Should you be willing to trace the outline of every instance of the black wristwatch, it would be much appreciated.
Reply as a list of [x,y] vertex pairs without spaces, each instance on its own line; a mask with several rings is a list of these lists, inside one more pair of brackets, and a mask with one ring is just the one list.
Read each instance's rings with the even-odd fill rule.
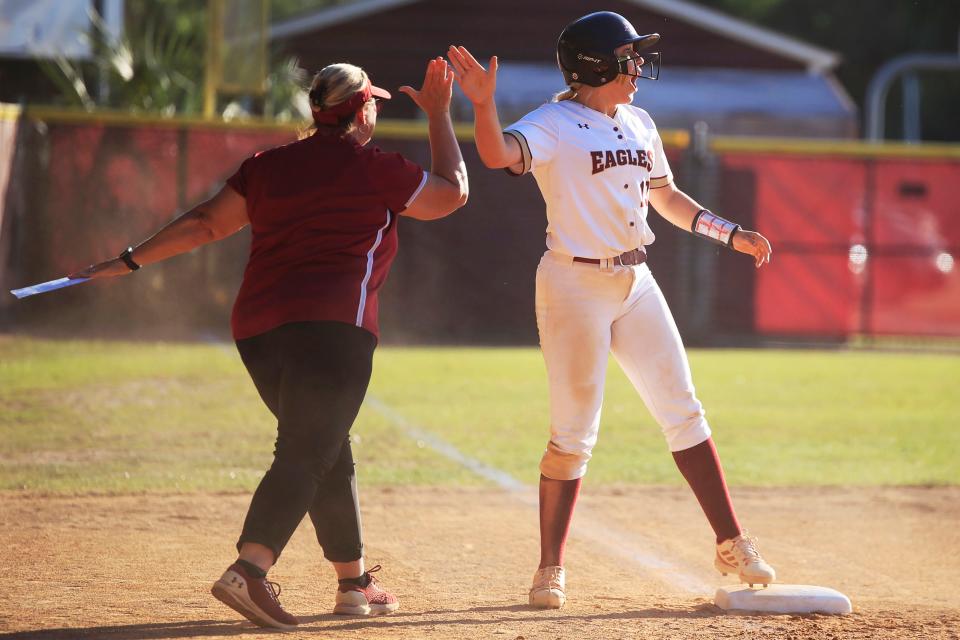
[[134,261],[132,257],[132,247],[128,247],[119,255],[119,259],[123,261],[128,267],[131,271],[135,271],[139,269],[141,265]]

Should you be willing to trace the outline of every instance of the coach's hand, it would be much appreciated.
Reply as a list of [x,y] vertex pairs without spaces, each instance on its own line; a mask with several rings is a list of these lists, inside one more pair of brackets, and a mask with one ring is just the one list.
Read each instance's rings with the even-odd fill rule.
[[772,253],[772,249],[768,240],[762,235],[756,232],[741,229],[735,232],[733,237],[732,248],[739,252],[745,253],[754,257],[756,268],[760,268],[764,263],[769,263]]
[[494,99],[498,66],[497,56],[490,57],[489,70],[485,69],[464,46],[449,46],[448,55],[456,74],[456,79],[461,89],[470,101],[475,105],[486,105]]
[[115,258],[110,260],[95,264],[88,267],[77,272],[69,274],[69,278],[73,279],[82,278],[100,278],[124,275],[131,272],[130,268],[119,258]]
[[446,61],[441,56],[428,62],[422,87],[419,91],[409,86],[400,86],[399,91],[409,96],[428,117],[432,117],[448,113],[452,94],[453,74]]

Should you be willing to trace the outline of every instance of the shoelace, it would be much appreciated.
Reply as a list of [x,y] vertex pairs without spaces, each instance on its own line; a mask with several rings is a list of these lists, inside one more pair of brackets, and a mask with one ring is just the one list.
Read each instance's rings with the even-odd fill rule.
[[281,588],[279,583],[273,581],[265,580],[266,584],[270,586],[270,592],[273,598],[277,605],[280,605],[279,598],[281,592]]
[[377,578],[371,574],[381,571],[382,566],[378,564],[366,571],[366,573],[369,577],[370,583],[374,583],[378,582]]
[[549,588],[560,588],[561,586],[560,577],[562,568],[558,567],[552,567],[548,573],[542,574],[541,579],[538,583],[538,586]]
[[757,537],[750,537],[744,536],[734,544],[734,549],[740,552],[739,553],[740,559],[744,560],[748,563],[762,561],[762,559],[757,548]]

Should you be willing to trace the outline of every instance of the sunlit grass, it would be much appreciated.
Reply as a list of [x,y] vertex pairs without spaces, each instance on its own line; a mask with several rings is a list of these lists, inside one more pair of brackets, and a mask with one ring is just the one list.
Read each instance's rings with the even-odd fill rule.
[[[250,490],[270,463],[276,423],[258,397],[232,346],[52,341],[0,338],[0,488],[59,492],[130,491]],[[736,485],[960,484],[960,442],[951,391],[960,377],[960,357],[939,355],[755,350],[693,350],[690,355],[696,383],[731,482]],[[549,430],[545,369],[537,349],[383,348],[377,352],[370,394],[412,424],[456,446],[461,452],[533,484]],[[623,374],[610,364],[600,436],[587,479],[588,483],[680,483],[681,479],[657,427]],[[361,483],[459,485],[485,482],[408,434],[400,424],[368,402],[353,430]]]

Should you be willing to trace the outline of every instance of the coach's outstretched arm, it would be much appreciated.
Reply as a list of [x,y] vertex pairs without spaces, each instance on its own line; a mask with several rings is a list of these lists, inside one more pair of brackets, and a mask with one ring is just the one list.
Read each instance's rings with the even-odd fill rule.
[[430,220],[444,217],[466,204],[469,190],[467,172],[453,128],[449,110],[452,93],[453,74],[443,57],[429,61],[422,87],[419,91],[409,86],[400,87],[399,91],[409,96],[428,117],[429,137],[431,152],[431,169],[427,183],[411,204],[401,215],[422,220]]
[[116,258],[90,266],[78,272],[70,274],[70,278],[97,278],[123,275],[145,265],[161,261],[170,257],[184,253],[203,245],[226,237],[240,230],[249,223],[245,199],[230,187],[225,185],[213,198],[182,214],[148,239]]
[[[756,232],[742,229],[737,225],[716,216],[670,182],[663,187],[651,189],[649,201],[660,215],[676,226],[726,245],[735,250],[753,256],[757,268],[770,261],[772,250],[770,243],[764,236]],[[714,224],[704,226],[706,233],[700,232],[695,225],[702,213],[712,215]]]
[[518,174],[522,170],[522,153],[518,142],[511,136],[503,134],[495,102],[496,78],[498,66],[497,56],[493,56],[489,62],[489,70],[485,69],[464,46],[451,46],[447,52],[456,73],[456,80],[464,93],[473,105],[475,116],[475,136],[478,153],[485,166],[489,168],[514,168]]

